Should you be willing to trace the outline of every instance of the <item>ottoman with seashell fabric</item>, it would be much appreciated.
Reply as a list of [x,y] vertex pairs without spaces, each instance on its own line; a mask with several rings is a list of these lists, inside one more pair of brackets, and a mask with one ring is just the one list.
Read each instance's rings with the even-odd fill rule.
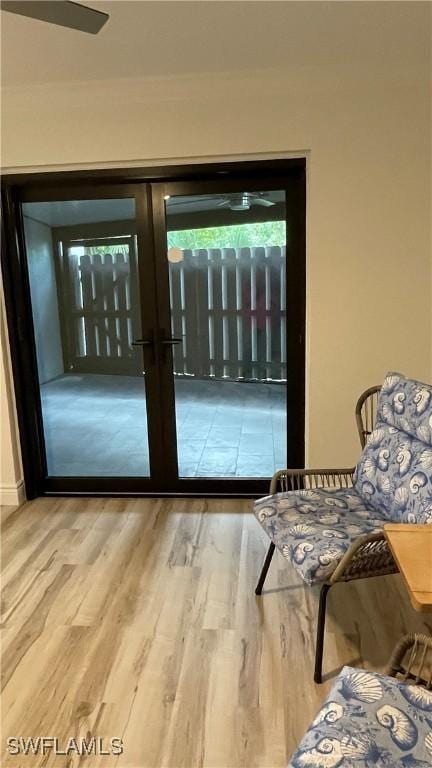
[[[387,672],[395,676],[400,673],[404,679],[399,681],[393,677],[345,667],[337,678],[325,702],[303,738],[301,744],[289,762],[289,768],[335,768],[339,767],[366,768],[373,766],[380,768],[429,768],[432,764],[432,697],[431,682],[432,666],[426,673],[427,680],[412,672],[408,667],[393,663]],[[417,653],[423,666],[426,651],[432,651],[432,639],[419,635],[403,638],[396,651],[399,659],[408,655],[410,664]],[[407,684],[410,679],[416,684]]]
[[334,583],[398,572],[384,535],[383,527],[386,522],[432,523],[432,386],[406,377],[398,373],[388,373],[385,379],[378,398],[375,428],[370,435],[356,467],[347,469],[295,469],[278,471],[272,479],[269,496],[258,500],[254,506],[254,513],[271,542],[256,589],[256,594],[260,595],[273,554],[276,547],[292,564],[308,585],[321,584],[318,620],[314,680],[321,683],[326,600],[328,591]]

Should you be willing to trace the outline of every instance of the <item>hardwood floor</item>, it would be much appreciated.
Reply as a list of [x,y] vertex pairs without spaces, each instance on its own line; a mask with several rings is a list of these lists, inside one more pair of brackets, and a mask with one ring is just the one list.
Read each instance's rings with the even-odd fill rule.
[[[2,766],[79,766],[131,768],[283,768],[329,688],[332,679],[317,687],[312,680],[318,593],[304,585],[281,555],[275,555],[262,598],[255,598],[254,587],[268,543],[250,512],[250,500],[38,499],[4,515],[2,541],[2,751],[8,737],[57,736],[63,749],[69,738],[95,737],[123,739],[124,751],[121,756],[55,757],[51,751],[44,756],[3,755]],[[432,618],[413,611],[399,575],[338,586],[331,590],[323,669],[331,678],[344,663],[382,668],[395,641],[406,631],[432,631]]]

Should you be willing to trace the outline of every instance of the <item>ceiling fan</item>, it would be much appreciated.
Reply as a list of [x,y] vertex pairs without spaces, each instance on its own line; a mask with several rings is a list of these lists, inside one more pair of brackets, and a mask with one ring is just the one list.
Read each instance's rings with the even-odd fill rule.
[[210,202],[210,206],[209,210],[213,208],[227,208],[233,211],[247,211],[253,206],[257,206],[270,207],[275,205],[275,201],[269,200],[265,195],[269,193],[258,192],[254,193],[248,192],[242,192],[238,193],[229,193],[221,195],[206,195],[200,196],[172,198],[168,195],[164,198],[168,202],[168,213],[178,206],[185,207],[192,210],[196,207],[201,211],[203,202]]
[[69,0],[24,0],[13,2],[1,0],[0,6],[2,10],[69,28],[92,34],[97,34],[108,20],[109,15],[103,12]]
[[245,192],[241,193],[224,196],[222,200],[217,205],[217,207],[224,208],[228,208],[233,211],[244,211],[249,210],[253,206],[257,206],[270,207],[276,204],[262,195],[264,193],[255,193]]

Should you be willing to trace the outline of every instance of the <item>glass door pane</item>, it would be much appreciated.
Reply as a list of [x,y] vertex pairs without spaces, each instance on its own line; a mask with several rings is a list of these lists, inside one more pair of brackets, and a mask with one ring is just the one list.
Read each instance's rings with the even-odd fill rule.
[[142,349],[131,345],[133,341],[141,338],[141,327],[137,262],[137,243],[134,198],[121,198],[27,203],[22,205],[45,443],[48,476],[56,477],[150,476],[145,389],[143,375]]
[[287,464],[286,388],[286,216],[285,193],[282,189],[260,192],[242,192],[201,195],[174,195],[165,200],[173,361],[175,384],[175,405],[179,477],[184,478],[266,478]]

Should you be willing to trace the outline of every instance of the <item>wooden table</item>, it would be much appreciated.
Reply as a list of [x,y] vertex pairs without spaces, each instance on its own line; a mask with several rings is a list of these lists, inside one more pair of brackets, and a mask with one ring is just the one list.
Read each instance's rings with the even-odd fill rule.
[[391,524],[384,525],[384,530],[389,546],[407,587],[413,607],[418,611],[425,612],[432,612],[432,525],[412,524]]

